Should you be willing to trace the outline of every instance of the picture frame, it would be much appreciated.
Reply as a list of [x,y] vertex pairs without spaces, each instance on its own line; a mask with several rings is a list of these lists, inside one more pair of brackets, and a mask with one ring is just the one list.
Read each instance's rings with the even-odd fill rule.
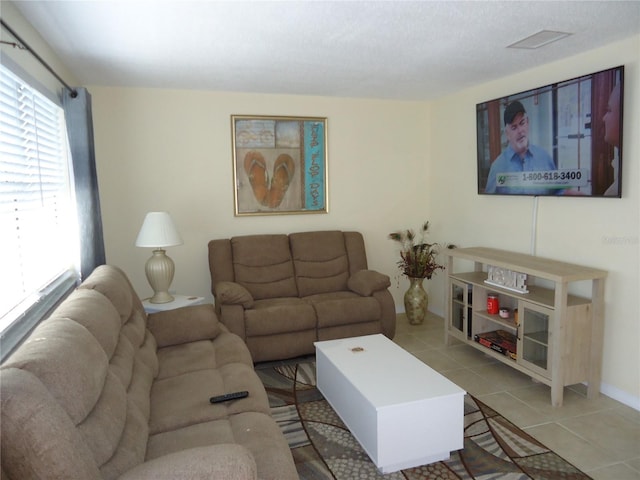
[[247,115],[231,115],[233,171],[235,216],[328,213],[327,117],[317,117]]

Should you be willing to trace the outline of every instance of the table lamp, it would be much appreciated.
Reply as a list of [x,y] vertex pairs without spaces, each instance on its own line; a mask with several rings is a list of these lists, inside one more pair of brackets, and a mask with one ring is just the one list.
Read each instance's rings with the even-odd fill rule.
[[171,258],[167,256],[163,247],[177,246],[184,243],[170,216],[167,212],[149,212],[146,216],[135,243],[136,246],[154,248],[152,255],[145,264],[146,277],[154,292],[149,302],[158,304],[171,302],[175,299],[168,291],[174,276],[175,266]]

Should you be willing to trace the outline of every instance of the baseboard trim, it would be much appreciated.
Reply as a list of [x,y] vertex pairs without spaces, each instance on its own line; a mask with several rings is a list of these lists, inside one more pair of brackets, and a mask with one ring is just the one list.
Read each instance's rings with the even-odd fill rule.
[[635,410],[640,411],[640,397],[634,396],[629,393],[607,384],[602,383],[600,389],[601,393],[631,408]]

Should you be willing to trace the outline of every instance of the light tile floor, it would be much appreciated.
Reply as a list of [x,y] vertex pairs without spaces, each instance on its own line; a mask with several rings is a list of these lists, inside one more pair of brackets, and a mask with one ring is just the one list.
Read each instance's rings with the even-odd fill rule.
[[591,400],[586,399],[586,388],[582,385],[565,387],[563,407],[553,408],[550,402],[550,388],[501,363],[470,346],[457,342],[450,346],[444,345],[444,324],[442,318],[430,313],[424,323],[418,326],[410,325],[404,314],[398,314],[395,342],[477,398],[490,406],[581,470],[597,480],[640,480],[640,412],[601,394],[598,398]]

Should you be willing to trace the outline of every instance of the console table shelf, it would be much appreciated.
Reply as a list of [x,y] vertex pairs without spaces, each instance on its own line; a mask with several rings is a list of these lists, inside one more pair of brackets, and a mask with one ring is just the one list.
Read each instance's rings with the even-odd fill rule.
[[[606,271],[529,255],[489,248],[476,247],[447,250],[447,283],[445,305],[445,343],[450,344],[454,338],[481,350],[500,361],[551,387],[551,401],[554,406],[562,406],[564,386],[584,382],[588,384],[587,396],[592,398],[598,395],[601,377],[602,347],[604,328],[604,281],[607,275]],[[488,266],[503,268],[528,275],[527,294],[485,283]],[[493,332],[513,340],[515,351],[510,355],[506,348],[495,345],[495,351],[477,342],[476,335]],[[500,306],[518,312],[517,320],[512,314],[505,318],[487,311],[487,299],[488,295],[497,295]],[[568,293],[570,283],[581,281],[591,281],[591,297],[585,298]],[[454,263],[455,259],[472,261],[474,266],[473,271],[456,271]]]

